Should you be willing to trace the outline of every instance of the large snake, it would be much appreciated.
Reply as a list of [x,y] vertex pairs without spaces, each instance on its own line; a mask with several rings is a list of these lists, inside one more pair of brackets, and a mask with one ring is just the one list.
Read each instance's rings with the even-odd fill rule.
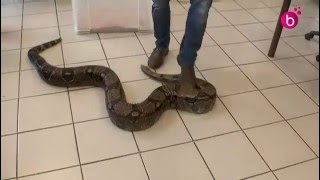
[[158,74],[152,71],[147,67],[142,65],[141,69],[145,74],[154,79],[161,81],[165,84],[157,88],[142,102],[136,104],[128,103],[121,83],[116,73],[109,68],[102,66],[91,65],[68,68],[61,68],[50,65],[44,58],[39,55],[39,53],[61,42],[61,38],[33,47],[28,52],[28,56],[31,62],[35,67],[41,78],[47,83],[51,85],[63,87],[96,86],[104,88],[105,92],[105,97],[106,107],[112,122],[119,128],[129,131],[137,131],[147,129],[155,124],[163,112],[170,108],[174,108],[200,114],[201,113],[206,113],[212,109],[216,99],[216,90],[214,86],[202,79],[197,79],[198,90],[196,95],[192,97],[188,96],[179,95],[178,91],[180,87],[179,79],[179,75]]

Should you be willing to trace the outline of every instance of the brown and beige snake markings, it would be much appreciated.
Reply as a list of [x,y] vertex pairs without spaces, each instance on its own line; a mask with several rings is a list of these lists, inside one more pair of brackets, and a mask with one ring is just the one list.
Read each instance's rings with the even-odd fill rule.
[[39,55],[39,53],[61,42],[60,38],[32,48],[28,52],[28,56],[31,62],[35,67],[41,78],[47,83],[51,85],[63,87],[94,86],[102,87],[105,92],[105,97],[106,107],[112,122],[119,128],[129,131],[137,131],[146,129],[155,124],[163,112],[170,108],[174,108],[200,114],[201,113],[206,113],[212,109],[216,99],[216,90],[214,86],[207,82],[201,79],[197,79],[198,88],[198,93],[193,97],[188,97],[180,95],[177,93],[180,87],[179,80],[179,75],[174,75],[158,74],[152,71],[147,66],[141,66],[141,70],[147,75],[154,79],[164,82],[166,84],[157,88],[142,102],[136,104],[128,103],[121,83],[116,73],[107,67],[91,65],[68,68],[61,68],[50,65],[44,58]]

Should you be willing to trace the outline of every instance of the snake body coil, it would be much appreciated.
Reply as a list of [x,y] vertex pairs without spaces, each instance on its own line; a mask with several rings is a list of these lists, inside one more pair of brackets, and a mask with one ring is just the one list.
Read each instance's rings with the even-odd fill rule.
[[197,79],[197,83],[199,87],[199,91],[195,97],[187,97],[181,96],[177,93],[180,86],[178,79],[179,75],[174,75],[158,74],[151,71],[147,66],[141,66],[141,70],[146,74],[152,78],[166,83],[166,84],[155,89],[143,102],[135,104],[129,103],[127,102],[124,90],[118,77],[115,72],[108,68],[103,66],[97,66],[93,65],[68,68],[61,68],[50,65],[44,58],[39,55],[39,53],[61,42],[61,38],[54,40],[32,48],[28,52],[28,56],[31,62],[35,67],[41,78],[47,83],[51,85],[63,87],[95,86],[102,87],[105,92],[105,97],[106,107],[112,122],[119,128],[130,131],[137,131],[146,129],[154,125],[163,112],[171,108],[175,108],[195,113],[205,113],[211,110],[216,100],[216,89],[209,83],[201,79]]

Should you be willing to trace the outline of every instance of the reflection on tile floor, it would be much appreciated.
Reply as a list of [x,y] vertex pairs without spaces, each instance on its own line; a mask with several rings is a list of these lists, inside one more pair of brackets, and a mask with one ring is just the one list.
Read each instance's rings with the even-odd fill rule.
[[[302,15],[296,29],[289,31],[284,29],[275,58],[269,58],[267,54],[276,22],[282,3],[278,0],[214,0],[209,16],[206,31],[196,64],[198,77],[213,83],[217,88],[219,97],[213,110],[206,114],[198,115],[176,110],[170,110],[164,113],[159,121],[150,129],[139,132],[128,132],[115,127],[111,122],[105,108],[104,92],[99,88],[90,87],[72,88],[53,87],[43,82],[34,69],[26,55],[30,47],[59,37],[63,39],[62,43],[42,53],[43,57],[53,65],[69,67],[93,64],[106,66],[113,69],[120,77],[129,102],[139,102],[161,84],[150,79],[141,72],[139,66],[147,63],[147,59],[154,47],[154,35],[149,33],[97,33],[82,35],[75,35],[71,0],[1,0],[1,180],[103,180],[107,179],[160,180],[166,179],[171,180],[236,180],[240,179],[261,180],[315,180],[319,178],[319,64],[314,58],[319,52],[319,37],[306,41],[303,34],[319,28],[318,6],[311,0],[297,0],[292,2],[292,6],[301,5]],[[172,19],[170,53],[163,66],[156,71],[166,73],[180,73],[175,59],[183,36],[189,4],[188,0],[181,1],[171,0]]]

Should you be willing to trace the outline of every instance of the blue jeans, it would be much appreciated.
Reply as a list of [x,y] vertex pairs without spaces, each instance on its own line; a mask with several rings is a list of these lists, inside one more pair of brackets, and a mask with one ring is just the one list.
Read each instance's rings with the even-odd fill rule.
[[[188,14],[186,25],[185,33],[181,43],[180,50],[181,66],[193,66],[196,60],[197,55],[197,51],[200,49],[207,24],[207,20],[209,11],[213,0],[190,0],[191,5]],[[156,46],[165,48],[169,47],[170,39],[170,11],[169,0],[153,0],[152,13],[154,25],[154,35],[156,39]]]

